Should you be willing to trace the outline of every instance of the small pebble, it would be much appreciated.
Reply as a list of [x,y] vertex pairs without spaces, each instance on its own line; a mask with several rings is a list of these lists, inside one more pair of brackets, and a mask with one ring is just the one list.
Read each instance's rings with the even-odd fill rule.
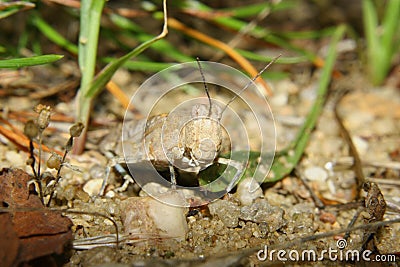
[[158,195],[156,199],[152,197],[132,197],[121,202],[121,210],[125,231],[127,234],[146,235],[159,235],[165,237],[180,238],[184,238],[188,230],[188,227],[186,219],[187,208],[185,208],[186,202],[180,193],[176,191],[169,191],[163,194]]
[[238,225],[239,221],[240,208],[236,205],[230,201],[226,200],[219,200],[219,199],[214,202],[208,205],[211,215],[216,216],[221,219],[225,226],[230,227],[235,227]]
[[375,119],[373,115],[362,111],[356,110],[354,110],[349,113],[344,115],[345,120],[344,123],[346,127],[349,132],[355,132],[358,130],[365,128],[365,127],[370,128],[371,124],[374,120]]
[[336,216],[334,214],[327,212],[321,212],[320,217],[319,216],[321,222],[333,224],[336,222]]
[[139,192],[139,196],[143,196],[156,195],[162,194],[167,192],[169,189],[163,186],[158,183],[151,182],[146,184],[141,188],[143,189]]
[[103,182],[103,179],[99,178],[95,179],[92,179],[87,182],[86,183],[83,187],[83,191],[87,193],[90,196],[94,196],[99,194],[100,192],[101,187]]
[[362,138],[358,136],[352,136],[352,140],[356,148],[359,155],[364,155],[368,152],[368,148],[369,146],[367,141],[366,141]]
[[263,196],[263,192],[262,190],[256,181],[252,178],[247,178],[245,179],[239,183],[236,194],[242,205],[246,206],[252,204],[255,199],[264,197]]
[[311,166],[313,167],[308,167],[304,172],[305,177],[309,180],[312,181],[319,181],[323,182],[328,178],[328,174],[327,173],[323,168],[316,166]]
[[281,208],[270,205],[266,199],[262,199],[249,206],[245,206],[241,208],[240,219],[247,221],[251,221],[257,223],[267,223],[269,232],[273,232],[281,228],[284,224],[283,215],[284,211]]
[[288,100],[288,94],[285,92],[280,92],[276,94],[274,94],[270,101],[272,105],[277,107],[284,106],[287,104]]
[[82,190],[84,189],[77,189],[75,193],[75,197],[78,199],[82,200],[84,202],[89,202],[90,198],[90,197],[87,193]]

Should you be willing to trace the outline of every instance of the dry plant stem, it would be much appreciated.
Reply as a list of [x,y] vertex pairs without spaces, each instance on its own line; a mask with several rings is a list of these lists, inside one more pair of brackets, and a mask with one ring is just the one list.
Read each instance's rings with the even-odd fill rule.
[[[35,116],[33,112],[23,111],[10,111],[8,115],[8,118],[24,123],[28,120],[28,118]],[[63,114],[61,114],[56,113],[52,115],[51,120],[54,122],[65,122],[72,123],[74,122],[74,118],[72,116],[68,116]],[[50,151],[47,151],[45,145],[44,147],[44,151],[48,152]],[[16,129],[14,126],[13,130]]]
[[[353,217],[349,224],[348,223],[348,228],[353,227],[356,221],[361,213],[364,209],[363,205],[362,207],[361,205],[356,211],[356,212]],[[346,232],[343,238],[347,241],[350,236],[350,232],[348,232],[350,231]]]
[[309,192],[315,204],[315,206],[321,209],[324,209],[325,207],[324,203],[322,202],[314,192],[305,179],[302,173],[296,168],[295,171],[296,176],[298,177]]
[[44,204],[44,199],[43,190],[41,182],[42,179],[41,174],[41,170],[42,152],[42,131],[39,131],[39,150],[38,159],[37,176],[38,184],[39,188],[39,192],[38,192],[40,200],[41,200],[42,204]]
[[[85,147],[86,140],[88,127],[85,127],[85,128],[80,137],[76,138],[72,153],[78,155],[82,153],[84,151]],[[90,112],[92,105],[91,101],[90,100],[90,104],[87,105],[87,112]],[[89,126],[89,123],[90,121],[88,117],[87,124],[85,125]]]
[[118,249],[119,245],[119,231],[118,226],[115,220],[108,215],[103,214],[98,212],[91,212],[74,210],[62,209],[54,208],[50,208],[50,210],[55,211],[60,211],[68,214],[73,214],[90,215],[97,216],[105,218],[110,221],[113,225],[115,229],[116,239],[116,249]]
[[[228,45],[222,42],[200,32],[196,30],[186,26],[184,24],[173,18],[168,18],[168,22],[169,26],[205,43],[222,50],[223,51],[234,60],[245,70],[249,73],[250,76],[255,77],[259,72],[250,64],[250,62],[239,54]],[[270,96],[272,95],[272,91],[268,84],[260,77],[257,81],[263,86],[266,92],[266,95]]]
[[43,2],[55,3],[66,6],[76,8],[80,8],[80,2],[77,0],[46,0]]
[[42,131],[40,131],[39,134],[39,150],[38,159],[39,157],[38,161],[37,176],[40,181],[41,177],[41,168],[42,152]]
[[134,109],[134,107],[129,105],[129,99],[123,91],[119,88],[117,84],[116,85],[113,81],[109,81],[106,86],[107,90],[118,100],[125,109]]
[[[340,133],[345,140],[349,147],[350,153],[353,157],[353,169],[356,175],[357,195],[357,200],[361,199],[362,187],[365,181],[365,177],[362,170],[361,160],[360,159],[356,148],[355,147],[350,135],[343,123],[342,119],[339,114],[338,109],[339,104],[341,100],[348,91],[341,91],[337,93],[334,105],[334,112],[335,118],[339,127]],[[364,208],[358,208],[352,219],[348,225],[348,228],[352,227],[355,223],[361,212]],[[347,241],[350,235],[350,232],[346,232],[344,237]]]
[[67,214],[71,214],[90,215],[97,216],[105,218],[110,221],[113,225],[115,229],[116,241],[116,248],[118,248],[119,244],[119,231],[118,226],[114,219],[107,215],[97,212],[82,211],[65,209],[66,208],[22,208],[20,207],[16,208],[12,208],[8,207],[6,208],[0,207],[0,214],[3,213],[25,212],[30,212],[34,211],[43,212],[51,211],[62,212]]
[[[46,207],[49,207],[52,199],[54,195],[55,190],[58,183],[61,178],[61,175],[60,175],[62,167],[65,161],[68,151],[69,150],[65,150],[64,154],[62,158],[60,166],[57,171],[55,182],[52,188],[52,190],[50,194],[49,199],[46,205]],[[72,137],[69,138],[72,139]],[[70,142],[69,140],[68,142]]]
[[34,149],[33,142],[30,138],[29,143],[29,152],[31,164],[30,164],[32,171],[34,175],[34,177],[38,177],[38,176],[35,169],[35,164]]
[[[29,140],[24,134],[19,131],[14,131],[16,130],[11,131],[0,125],[0,134],[4,135],[4,136],[15,144],[24,148],[26,150],[24,151],[29,151]],[[64,154],[60,151],[54,149],[50,149],[50,148],[44,145],[42,145],[43,151],[48,152],[54,152],[60,155]],[[38,150],[39,146],[36,142],[33,142],[33,146]]]
[[356,175],[357,195],[357,199],[360,199],[363,186],[366,180],[362,170],[362,163],[356,148],[347,129],[346,128],[343,123],[343,121],[339,114],[338,109],[339,104],[341,100],[348,91],[340,91],[336,97],[334,107],[334,114],[340,130],[340,132],[346,143],[348,144],[350,153],[354,160],[353,167],[353,169]]
[[[66,144],[64,154],[58,166],[55,182],[52,188],[48,202],[46,206],[48,207],[50,204],[56,187],[58,183],[61,178],[61,170],[65,162],[67,154],[72,149],[73,145],[74,137],[79,137],[84,129],[84,125],[81,123],[77,123],[73,125],[72,125],[69,130],[70,132],[70,136]],[[50,165],[51,167],[56,166],[57,166],[56,160],[56,162],[52,161]],[[50,158],[47,162],[48,167],[49,165]]]
[[[228,44],[229,47],[234,48],[240,43],[241,39],[255,28],[260,21],[267,17],[270,13],[271,9],[268,7],[266,7],[258,14],[256,18],[255,18],[238,32],[234,37],[234,38],[229,41]],[[218,61],[223,57],[222,53],[218,53],[210,60],[214,61]]]
[[[44,201],[43,190],[40,177],[38,172],[36,172],[35,167],[35,163],[34,148],[32,139],[30,139],[29,142],[29,151],[31,164],[30,164],[32,171],[34,175],[34,179],[36,180],[38,186],[39,192],[38,191],[39,198],[41,201],[43,205],[44,203]],[[39,163],[40,161],[40,156],[39,158]]]
[[[350,134],[344,125],[343,121],[338,112],[338,106],[340,101],[343,97],[349,91],[339,91],[336,96],[334,108],[334,112],[341,134],[345,140],[349,147],[350,153],[354,160],[353,168],[356,175],[357,193],[357,199],[361,199],[361,194],[362,190],[367,192],[364,205],[370,217],[370,218],[364,219],[368,224],[369,222],[382,221],[383,220],[383,216],[386,210],[386,203],[382,194],[377,184],[369,182],[367,182],[362,169],[362,163],[356,148],[351,138]],[[378,228],[369,228],[364,234],[363,247],[362,249],[364,250],[368,244],[370,239],[376,232]],[[353,226],[356,220],[359,216],[362,210],[358,209],[348,227]],[[350,233],[347,231],[345,237],[348,238]]]
[[40,99],[58,94],[58,93],[73,90],[79,85],[79,82],[76,80],[72,80],[74,81],[68,81],[49,88],[48,89],[34,92],[29,95],[31,99]]

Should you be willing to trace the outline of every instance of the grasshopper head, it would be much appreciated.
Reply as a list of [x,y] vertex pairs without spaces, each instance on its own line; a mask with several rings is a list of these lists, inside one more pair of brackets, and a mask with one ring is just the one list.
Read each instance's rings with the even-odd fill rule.
[[179,137],[179,147],[183,154],[183,161],[187,163],[190,167],[199,167],[202,169],[211,165],[221,149],[222,137],[222,127],[220,124],[219,118],[221,113],[221,109],[217,105],[213,105],[211,110],[208,105],[200,104],[193,106],[191,118],[181,129]]

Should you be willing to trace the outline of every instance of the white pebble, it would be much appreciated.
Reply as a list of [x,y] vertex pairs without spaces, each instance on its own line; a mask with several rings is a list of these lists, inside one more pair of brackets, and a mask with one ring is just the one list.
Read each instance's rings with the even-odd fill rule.
[[245,179],[239,183],[236,194],[242,205],[250,205],[255,199],[264,197],[263,196],[263,192],[258,183],[252,178],[247,178]]
[[288,94],[285,92],[280,92],[276,94],[275,93],[273,97],[271,97],[270,102],[272,105],[277,107],[286,105],[288,102]]
[[101,187],[103,182],[103,179],[99,178],[95,179],[92,179],[87,182],[83,187],[83,191],[87,193],[90,196],[94,196],[99,194],[100,192]]
[[188,230],[188,227],[186,217],[187,208],[183,207],[186,205],[186,201],[179,192],[171,190],[156,197],[157,199],[148,196],[144,197],[132,197],[125,200],[121,203],[122,207],[122,216],[126,234],[135,234],[139,236],[151,236],[158,235],[161,237],[184,238]]
[[319,181],[323,182],[324,181],[328,178],[328,174],[327,173],[323,168],[316,166],[311,166],[313,167],[309,167],[305,170],[304,174],[307,179],[311,181]]
[[104,195],[108,198],[114,198],[115,196],[115,192],[113,190],[111,190],[109,191]]
[[365,155],[367,153],[368,149],[369,146],[367,141],[366,141],[362,138],[358,136],[352,136],[352,139],[353,143],[357,150],[358,154],[363,155]]
[[348,130],[348,131],[352,132],[356,132],[357,130],[364,129],[366,126],[367,130],[370,126],[370,125],[374,120],[375,119],[373,115],[369,113],[363,113],[365,112],[355,110],[350,113],[345,115],[345,119],[344,123]]
[[139,196],[147,196],[152,195],[150,196],[159,195],[165,193],[169,190],[169,189],[163,186],[158,183],[151,182],[146,184],[141,188],[143,189],[139,192]]

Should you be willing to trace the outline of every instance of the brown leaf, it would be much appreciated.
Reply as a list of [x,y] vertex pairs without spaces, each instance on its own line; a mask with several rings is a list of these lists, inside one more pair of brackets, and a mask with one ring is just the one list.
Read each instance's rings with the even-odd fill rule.
[[13,228],[11,216],[10,214],[5,213],[0,215],[0,230],[1,228],[0,235],[0,261],[4,267],[12,266],[16,259],[18,254],[19,240]]
[[[1,247],[0,258],[1,262],[7,262],[8,266],[17,265],[18,263],[25,262],[55,253],[59,254],[63,253],[65,247],[72,239],[72,233],[70,229],[72,223],[68,218],[64,217],[60,213],[45,208],[37,196],[29,193],[27,184],[31,177],[24,171],[17,169],[5,169],[0,170],[0,203],[10,211],[5,214],[0,214],[0,228],[6,231],[2,230],[0,236],[0,249]],[[18,255],[18,260],[14,255]]]

